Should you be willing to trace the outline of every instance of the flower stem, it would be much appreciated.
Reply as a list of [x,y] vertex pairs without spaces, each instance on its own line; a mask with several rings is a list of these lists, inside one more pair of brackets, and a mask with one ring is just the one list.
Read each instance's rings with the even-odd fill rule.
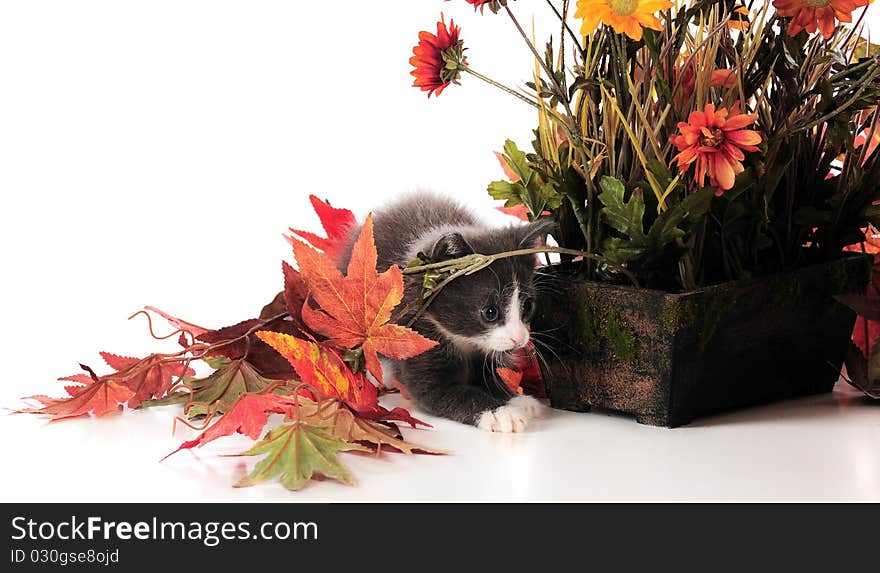
[[540,110],[541,106],[535,101],[511,88],[484,75],[472,69],[468,66],[462,65],[459,70],[470,74],[495,87],[509,94],[514,96],[535,108]]
[[566,20],[567,15],[568,1],[563,2],[563,10],[565,14],[561,13],[550,0],[546,0],[547,3],[559,19],[564,28],[570,36],[574,45],[578,50],[582,58],[585,54],[583,47],[581,46],[579,38],[569,26]]

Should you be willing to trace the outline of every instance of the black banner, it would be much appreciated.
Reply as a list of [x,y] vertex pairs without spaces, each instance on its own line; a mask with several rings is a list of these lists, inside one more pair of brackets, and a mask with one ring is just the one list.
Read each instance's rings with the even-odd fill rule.
[[538,569],[571,566],[583,571],[603,564],[615,571],[645,566],[662,570],[701,565],[710,571],[737,563],[751,571],[764,571],[772,562],[789,570],[796,562],[816,566],[825,561],[837,571],[844,564],[859,564],[863,558],[876,562],[876,536],[880,515],[877,505],[711,505],[381,504],[8,504],[2,505],[3,571],[69,569],[142,570],[146,567],[217,567],[234,572],[233,563],[247,563],[246,570],[310,566],[333,572],[341,569],[418,571],[447,567],[470,572],[478,563],[507,570]]

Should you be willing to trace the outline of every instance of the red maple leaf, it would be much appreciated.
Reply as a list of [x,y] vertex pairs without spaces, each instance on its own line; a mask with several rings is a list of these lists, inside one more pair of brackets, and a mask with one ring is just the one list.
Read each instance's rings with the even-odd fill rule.
[[233,325],[207,332],[197,337],[198,340],[216,346],[210,353],[215,356],[224,356],[232,360],[238,360],[246,357],[248,362],[264,377],[282,380],[291,378],[294,372],[288,361],[260,340],[252,331],[262,329],[293,334],[299,333],[300,329],[295,322],[282,319],[267,320],[257,319],[249,319]]
[[163,397],[176,379],[195,375],[195,371],[179,361],[170,362],[157,355],[151,355],[142,359],[120,356],[105,352],[100,352],[102,357],[108,365],[117,371],[113,375],[109,375],[114,381],[131,390],[134,394],[128,402],[128,408],[136,408],[143,402],[150,399]]
[[[323,238],[309,232],[290,228],[292,233],[307,241],[316,248],[322,250],[334,263],[338,261],[344,250],[349,231],[357,224],[354,214],[346,209],[334,208],[328,203],[321,200],[314,195],[310,195],[309,198],[315,211],[319,218],[323,228],[327,234],[327,238]],[[294,239],[287,237],[290,242],[294,244]]]
[[377,273],[377,253],[373,238],[372,216],[368,216],[353,248],[345,277],[327,257],[298,241],[293,244],[295,258],[300,268],[300,273],[310,293],[310,297],[320,306],[320,311],[307,304],[302,305],[303,320],[313,331],[326,337],[327,344],[346,349],[362,347],[367,370],[382,384],[383,378],[378,353],[397,360],[407,359],[433,348],[437,343],[406,327],[390,322],[392,310],[401,302],[403,295],[403,280],[400,268],[394,265],[381,274]]
[[268,393],[247,393],[240,396],[226,412],[211,426],[194,439],[183,443],[178,449],[167,455],[164,459],[182,450],[202,446],[218,438],[238,433],[245,435],[253,439],[257,439],[268,422],[268,413],[286,413],[291,405],[291,397]]
[[535,349],[531,342],[525,347],[513,353],[511,368],[498,368],[496,372],[508,388],[514,393],[521,393],[539,398],[547,398]]
[[98,378],[90,368],[83,365],[83,369],[90,373],[91,377],[79,374],[60,379],[79,382],[87,379],[88,385],[74,385],[64,386],[69,396],[61,398],[53,398],[46,396],[32,396],[24,398],[39,401],[44,406],[37,408],[28,408],[17,411],[23,413],[45,414],[52,417],[52,421],[88,415],[101,416],[121,409],[123,404],[135,394],[132,390],[106,376]]
[[299,272],[286,262],[282,262],[282,268],[284,279],[284,298],[287,311],[292,321],[300,328],[304,326],[301,313],[304,304],[308,296],[308,289]]

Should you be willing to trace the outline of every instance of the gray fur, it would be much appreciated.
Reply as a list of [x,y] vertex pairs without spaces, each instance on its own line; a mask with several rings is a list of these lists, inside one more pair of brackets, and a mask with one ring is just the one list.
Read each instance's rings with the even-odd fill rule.
[[[522,300],[530,300],[520,309],[522,321],[528,323],[530,311],[526,306],[534,296],[535,257],[531,255],[503,259],[472,275],[455,280],[442,290],[423,316],[412,325],[415,330],[440,343],[434,349],[406,361],[395,361],[393,374],[407,389],[419,407],[432,414],[475,425],[481,413],[504,406],[511,396],[495,372],[495,367],[504,365],[509,357],[506,353],[490,353],[462,342],[485,333],[495,325],[486,323],[484,311],[489,305],[507,309],[513,286],[517,284]],[[496,228],[484,226],[465,208],[453,200],[436,194],[414,193],[373,211],[374,236],[378,254],[378,271],[383,271],[393,264],[403,267],[421,251],[434,261],[452,258],[473,252],[491,254],[528,247],[548,232],[547,224],[541,223]],[[421,277],[406,279],[404,299],[401,308],[420,296]],[[353,242],[361,230],[359,226],[352,231],[339,268],[346,268]]]

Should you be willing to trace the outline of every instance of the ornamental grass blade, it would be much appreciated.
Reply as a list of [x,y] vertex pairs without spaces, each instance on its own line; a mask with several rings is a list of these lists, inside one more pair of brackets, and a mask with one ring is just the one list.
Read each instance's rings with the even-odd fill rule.
[[370,451],[365,447],[356,443],[348,443],[331,433],[327,428],[300,421],[283,424],[269,431],[264,438],[239,456],[254,456],[267,454],[265,458],[258,462],[250,474],[235,484],[235,487],[249,487],[279,476],[282,484],[288,489],[294,491],[301,489],[315,476],[319,475],[353,485],[354,481],[344,465],[339,462],[337,454],[343,451]]

